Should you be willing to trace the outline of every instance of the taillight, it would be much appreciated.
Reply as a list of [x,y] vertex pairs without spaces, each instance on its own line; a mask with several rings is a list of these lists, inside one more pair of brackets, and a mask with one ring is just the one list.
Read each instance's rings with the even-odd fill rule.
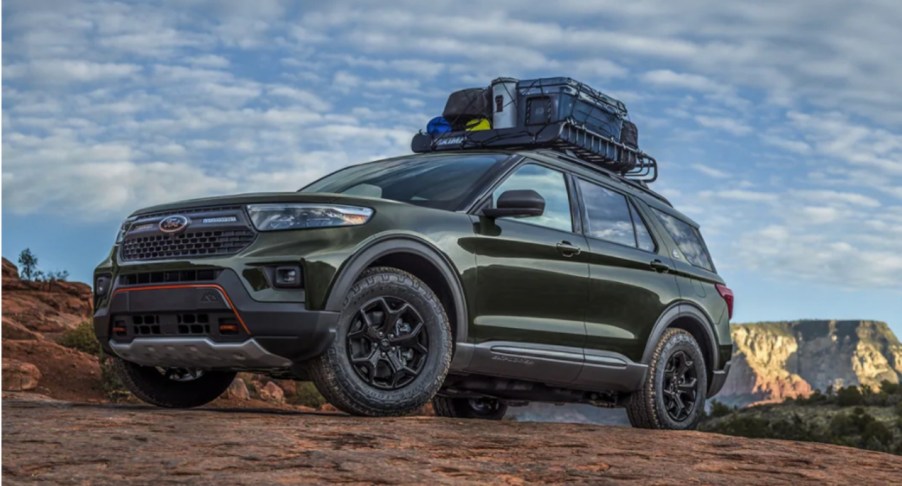
[[721,296],[727,304],[729,318],[732,319],[734,303],[734,295],[732,290],[725,285],[721,284],[716,284],[716,288]]

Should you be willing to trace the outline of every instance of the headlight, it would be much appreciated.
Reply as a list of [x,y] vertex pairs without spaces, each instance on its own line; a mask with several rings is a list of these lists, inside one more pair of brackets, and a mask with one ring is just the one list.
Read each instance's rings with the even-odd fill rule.
[[136,217],[128,217],[121,225],[119,231],[116,238],[116,244],[120,244],[123,241],[124,237],[131,225],[131,223],[135,221]]
[[360,225],[366,223],[373,214],[373,210],[369,208],[339,205],[323,204],[260,204],[246,206],[255,228],[260,231],[267,231]]

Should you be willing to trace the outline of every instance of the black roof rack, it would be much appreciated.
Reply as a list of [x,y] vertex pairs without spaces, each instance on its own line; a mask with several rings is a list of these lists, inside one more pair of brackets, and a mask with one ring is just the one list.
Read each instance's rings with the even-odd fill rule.
[[644,181],[628,177],[591,163],[588,163],[584,160],[571,154],[555,150],[539,150],[537,153],[552,157],[582,166],[595,172],[603,174],[609,177],[632,187],[659,200],[667,205],[672,207],[672,203],[664,196],[657,192],[649,188],[648,184]]
[[653,182],[657,179],[658,169],[656,160],[638,149],[626,146],[610,138],[602,136],[570,121],[565,121],[544,125],[518,127],[477,131],[455,131],[433,135],[421,132],[414,136],[411,146],[413,151],[419,153],[473,149],[489,149],[494,148],[530,150],[544,148],[551,149],[565,153],[618,175],[640,186]]

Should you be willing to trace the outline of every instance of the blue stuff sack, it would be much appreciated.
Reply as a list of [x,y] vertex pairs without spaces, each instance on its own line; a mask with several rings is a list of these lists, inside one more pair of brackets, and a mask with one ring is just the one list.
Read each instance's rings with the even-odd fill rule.
[[427,125],[427,132],[431,135],[443,134],[451,131],[452,129],[451,125],[445,118],[441,116],[437,116],[430,120]]

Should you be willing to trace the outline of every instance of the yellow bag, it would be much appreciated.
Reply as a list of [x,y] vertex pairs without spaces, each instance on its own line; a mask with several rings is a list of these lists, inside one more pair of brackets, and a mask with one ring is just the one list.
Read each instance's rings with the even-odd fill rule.
[[476,118],[467,122],[465,127],[466,131],[476,131],[491,130],[491,122],[486,118]]

